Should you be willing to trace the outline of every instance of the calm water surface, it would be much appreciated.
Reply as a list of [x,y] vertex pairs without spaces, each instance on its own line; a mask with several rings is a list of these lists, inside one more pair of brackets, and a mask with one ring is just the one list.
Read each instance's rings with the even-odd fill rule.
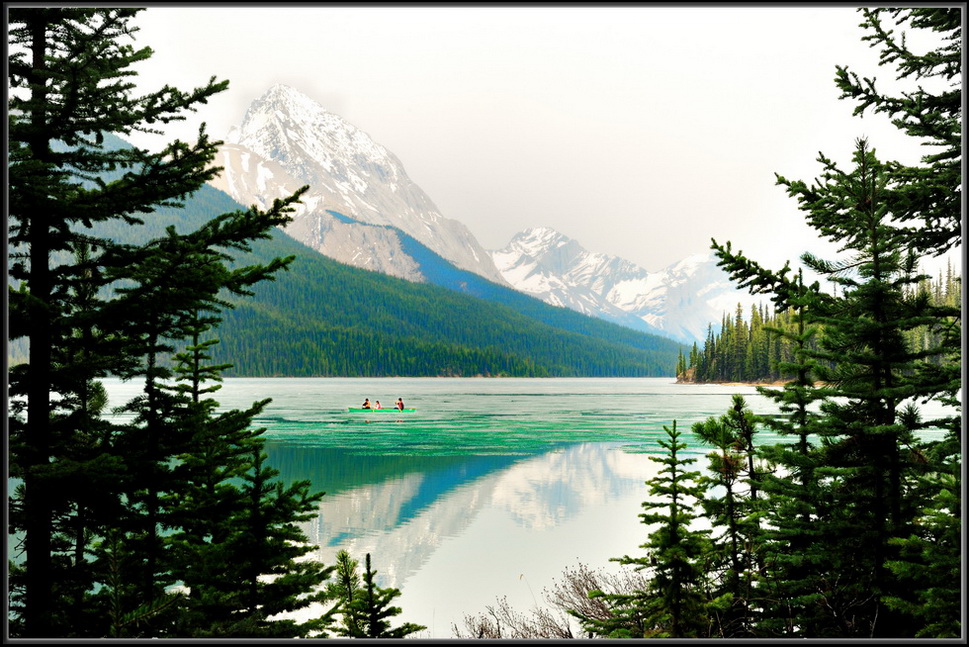
[[[266,430],[268,460],[285,481],[309,479],[317,491],[326,491],[317,518],[303,527],[322,561],[331,565],[340,548],[361,560],[370,552],[380,585],[399,587],[403,594],[394,602],[404,610],[395,623],[412,621],[429,627],[420,638],[449,638],[467,615],[476,615],[505,596],[521,612],[543,602],[542,593],[568,568],[581,564],[614,570],[609,558],[640,554],[648,531],[637,518],[648,492],[645,483],[660,467],[648,457],[662,452],[657,443],[675,420],[700,468],[707,449],[694,443],[689,433],[692,423],[725,413],[735,393],[743,394],[755,413],[770,413],[777,409],[750,386],[678,385],[668,378],[615,379],[321,378],[233,378],[214,396],[225,409],[241,409],[267,397],[273,400],[255,422]],[[388,407],[400,397],[413,413],[349,413],[367,397]],[[137,395],[139,385],[108,381],[107,385],[112,406]]]

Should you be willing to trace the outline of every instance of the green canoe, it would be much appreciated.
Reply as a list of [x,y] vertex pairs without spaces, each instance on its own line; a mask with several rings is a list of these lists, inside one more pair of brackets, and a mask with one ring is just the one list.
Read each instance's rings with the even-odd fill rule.
[[402,409],[392,408],[384,408],[378,409],[372,408],[348,407],[348,412],[354,413],[355,412],[382,413],[407,413],[416,411],[416,408],[406,408]]

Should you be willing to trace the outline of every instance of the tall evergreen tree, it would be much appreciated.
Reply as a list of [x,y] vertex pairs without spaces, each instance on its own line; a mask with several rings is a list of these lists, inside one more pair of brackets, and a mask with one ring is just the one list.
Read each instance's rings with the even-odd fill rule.
[[[217,147],[201,129],[196,143],[173,142],[157,152],[111,144],[105,133],[124,136],[176,120],[227,86],[214,82],[188,93],[169,87],[144,96],[134,96],[130,67],[152,55],[127,43],[137,30],[130,24],[138,9],[19,8],[9,10],[10,162],[10,338],[29,342],[29,361],[11,372],[10,463],[12,476],[21,480],[12,497],[10,532],[22,534],[25,560],[11,570],[12,634],[28,638],[175,635],[188,623],[193,633],[218,624],[216,617],[192,621],[175,586],[192,580],[183,561],[191,544],[197,557],[232,545],[218,541],[245,509],[233,509],[218,480],[238,477],[243,463],[256,469],[255,508],[272,506],[273,515],[249,515],[248,535],[274,539],[272,559],[257,560],[252,553],[240,552],[236,563],[249,569],[250,590],[258,591],[263,577],[272,575],[289,589],[285,597],[237,598],[234,612],[271,614],[297,607],[323,574],[318,568],[293,561],[306,550],[291,545],[299,537],[286,529],[304,516],[314,500],[299,483],[285,492],[269,485],[247,425],[262,404],[231,419],[208,420],[212,406],[201,400],[204,353],[195,356],[193,394],[168,388],[174,349],[217,322],[227,294],[250,295],[250,287],[282,269],[290,259],[231,269],[232,257],[285,221],[303,189],[264,212],[255,209],[222,215],[189,234],[171,230],[144,245],[125,245],[93,234],[92,226],[113,221],[137,228],[160,207],[177,206],[218,171],[211,164]],[[109,374],[144,381],[144,394],[129,405],[132,422],[112,425],[101,417],[104,398],[97,379]],[[207,456],[195,455],[192,444],[215,434],[221,443],[247,448],[244,462],[225,445]],[[210,526],[188,516],[188,508],[211,511]],[[197,597],[215,580],[193,582]]]
[[858,545],[868,545],[872,561],[865,585],[877,593],[868,612],[869,625],[857,628],[867,634],[897,636],[907,621],[880,610],[880,595],[890,596],[894,586],[886,566],[893,554],[890,538],[903,534],[915,522],[913,506],[920,505],[906,489],[915,472],[913,426],[904,424],[913,416],[900,416],[902,404],[907,399],[934,397],[936,385],[912,377],[922,359],[940,350],[914,351],[905,343],[905,332],[932,322],[930,309],[924,298],[905,298],[906,290],[922,278],[914,274],[915,254],[902,255],[906,240],[884,218],[890,207],[887,173],[862,141],[855,155],[855,172],[845,175],[824,159],[826,185],[809,189],[801,183],[789,183],[789,191],[800,198],[812,225],[858,254],[852,262],[858,278],[843,273],[843,266],[806,256],[804,260],[814,269],[828,274],[843,287],[843,298],[829,303],[818,317],[824,328],[819,357],[836,364],[834,370],[816,367],[819,379],[837,386],[837,395],[848,399],[843,404],[830,399],[825,406],[827,427],[843,438],[826,446],[828,464],[841,466],[845,493],[856,504],[868,497],[869,505],[858,509],[861,515],[852,522],[858,530],[865,528]]
[[[891,66],[904,89],[888,93],[879,90],[874,78],[860,76],[845,66],[837,66],[836,83],[842,93],[841,98],[856,101],[854,114],[863,115],[868,111],[886,115],[902,133],[919,141],[931,151],[916,165],[893,163],[886,169],[893,186],[891,220],[903,229],[907,244],[921,255],[938,255],[962,245],[962,220],[961,187],[963,183],[962,156],[962,80],[964,55],[962,41],[963,11],[957,7],[879,8],[863,10],[864,41],[879,51],[879,66]],[[934,36],[938,44],[920,53],[906,35],[906,30]]]
[[817,627],[825,623],[815,618],[818,614],[817,593],[826,587],[814,578],[824,573],[827,560],[826,537],[819,533],[816,522],[823,512],[815,470],[820,465],[815,450],[817,440],[825,435],[825,429],[817,424],[818,416],[811,406],[823,396],[814,383],[814,361],[809,352],[818,327],[806,325],[805,311],[815,294],[803,284],[803,273],[799,272],[796,281],[797,295],[790,300],[787,312],[792,314],[797,328],[778,327],[769,329],[780,339],[788,340],[794,348],[792,361],[779,363],[781,374],[794,376],[780,388],[759,387],[758,391],[778,404],[780,415],[762,416],[761,421],[788,441],[759,447],[759,455],[771,468],[763,472],[761,484],[765,497],[765,515],[760,544],[762,565],[761,572],[762,609],[756,632],[762,636],[817,636]]
[[707,518],[711,523],[714,535],[711,539],[709,576],[715,586],[712,595],[720,601],[712,610],[716,636],[730,638],[754,635],[756,600],[756,575],[761,565],[758,553],[760,534],[758,495],[761,477],[758,469],[754,441],[756,430],[753,414],[742,396],[734,395],[731,407],[725,415],[693,424],[692,430],[694,437],[715,449],[709,456],[708,474],[698,481],[708,492],[701,502]]
[[[839,244],[847,256],[830,262],[806,254],[801,260],[836,288],[825,294],[816,283],[807,293],[783,270],[773,273],[714,241],[721,263],[742,285],[769,294],[780,310],[810,298],[805,314],[809,322],[820,325],[817,350],[804,354],[816,360],[809,370],[824,385],[809,397],[823,397],[819,416],[805,430],[819,432],[820,444],[796,460],[791,453],[785,466],[801,478],[805,506],[785,505],[791,524],[804,535],[774,536],[778,552],[801,545],[809,572],[785,567],[783,577],[803,577],[797,587],[791,579],[781,585],[797,614],[787,629],[819,636],[904,637],[926,633],[917,624],[931,619],[934,627],[947,626],[939,617],[956,612],[955,603],[937,605],[930,613],[916,614],[917,600],[940,599],[910,591],[920,533],[931,518],[935,528],[943,528],[938,515],[952,506],[939,504],[955,477],[951,439],[938,443],[920,441],[914,433],[925,427],[915,403],[933,398],[953,405],[961,383],[951,361],[944,370],[933,370],[932,358],[951,354],[952,336],[936,347],[915,349],[905,341],[909,332],[923,326],[956,329],[951,322],[959,313],[931,306],[925,296],[913,296],[911,288],[923,279],[915,272],[920,256],[938,254],[962,243],[955,211],[961,184],[951,170],[961,155],[961,117],[954,78],[961,73],[960,11],[955,9],[864,10],[867,39],[882,48],[882,63],[898,63],[900,78],[938,76],[952,85],[934,97],[921,88],[898,101],[876,94],[873,81],[861,80],[840,68],[838,80],[846,96],[860,99],[859,113],[872,106],[891,115],[902,130],[938,148],[917,167],[881,162],[863,139],[857,143],[851,170],[844,171],[822,154],[822,177],[813,185],[777,178],[797,200],[809,223],[824,237]],[[889,15],[915,28],[937,31],[944,44],[923,56],[914,56],[880,21]],[[955,562],[950,533],[935,533],[946,540],[918,558],[951,576]],[[957,434],[954,415],[946,425]],[[775,528],[786,523],[775,515]],[[810,518],[812,527],[797,521]]]
[[[23,497],[14,526],[24,529],[27,576],[24,580],[24,624],[28,636],[58,635],[72,625],[54,611],[61,606],[55,582],[72,580],[71,574],[85,569],[83,562],[61,556],[59,533],[75,505],[69,498],[71,480],[104,470],[106,484],[94,475],[94,483],[107,486],[117,476],[106,473],[118,464],[107,458],[93,466],[73,451],[77,407],[71,394],[83,392],[93,379],[118,366],[117,338],[103,322],[103,306],[90,301],[79,311],[77,281],[99,281],[97,259],[78,266],[62,258],[83,245],[92,250],[108,247],[107,241],[84,239],[75,226],[116,217],[132,223],[154,203],[179,198],[212,176],[205,168],[212,155],[211,144],[202,136],[195,147],[177,143],[155,155],[98,153],[102,130],[126,133],[145,128],[139,124],[168,121],[225,86],[214,83],[188,94],[168,88],[142,99],[131,99],[125,68],[151,54],[147,49],[137,51],[121,41],[130,34],[131,10],[98,10],[15,8],[10,10],[9,113],[10,244],[13,254],[10,277],[20,288],[10,293],[10,337],[26,336],[29,341],[29,362],[10,376],[10,395],[24,397],[27,416],[11,418],[12,474],[24,480]],[[67,352],[59,340],[72,339],[84,323],[93,331],[86,365]],[[97,184],[97,173],[119,165],[144,169],[109,185]]]
[[[811,313],[824,330],[815,358],[827,361],[813,366],[817,378],[829,385],[823,409],[827,441],[821,449],[828,497],[833,497],[828,516],[817,523],[829,537],[838,537],[840,552],[865,550],[865,559],[838,559],[829,568],[840,569],[841,583],[849,573],[850,586],[828,600],[843,600],[844,606],[832,615],[833,631],[844,636],[897,635],[905,621],[886,612],[882,599],[894,587],[886,566],[892,552],[890,539],[905,531],[913,521],[912,501],[906,485],[917,469],[910,448],[914,443],[911,431],[898,416],[901,403],[908,398],[929,396],[923,385],[909,378],[922,354],[909,351],[902,331],[928,322],[924,299],[905,300],[905,288],[917,281],[914,256],[900,253],[897,230],[886,223],[886,179],[884,168],[862,140],[857,145],[853,171],[843,172],[824,157],[824,182],[812,187],[781,179],[801,201],[812,225],[856,255],[846,262],[828,262],[805,254],[803,261],[841,286],[841,297],[816,298]],[[740,261],[721,249],[722,258],[740,265]]]
[[333,569],[306,558],[312,549],[296,523],[314,517],[322,494],[310,495],[308,482],[295,483],[288,490],[272,480],[277,472],[264,466],[262,431],[251,429],[253,419],[269,401],[256,402],[248,411],[217,412],[218,402],[206,395],[217,391],[225,365],[210,364],[210,349],[218,340],[199,341],[207,326],[199,322],[189,347],[176,355],[179,383],[173,388],[188,400],[179,416],[181,426],[191,432],[191,441],[172,470],[181,486],[166,501],[175,531],[165,537],[174,578],[189,591],[173,635],[196,637],[292,637],[324,634],[332,619],[327,613],[303,622],[271,618],[276,614],[304,609],[314,602],[327,600],[321,588]]

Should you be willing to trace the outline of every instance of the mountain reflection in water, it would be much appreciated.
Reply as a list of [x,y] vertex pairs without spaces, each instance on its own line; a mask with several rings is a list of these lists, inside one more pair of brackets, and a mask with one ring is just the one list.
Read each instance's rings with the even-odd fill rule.
[[[435,629],[433,637],[448,637],[451,623],[458,623],[465,614],[481,611],[499,596],[529,591],[528,606],[534,593],[514,580],[527,567],[530,579],[545,585],[578,559],[605,563],[611,558],[633,551],[646,537],[638,521],[639,505],[646,496],[645,482],[659,468],[643,454],[626,453],[615,443],[581,443],[530,455],[366,455],[344,449],[298,446],[269,441],[266,451],[284,481],[311,480],[314,490],[327,492],[320,504],[318,517],[303,526],[309,540],[318,547],[315,557],[330,565],[341,548],[360,560],[371,552],[380,585],[401,588],[404,594],[397,600],[408,620],[429,626],[436,621],[446,624]],[[594,517],[617,506],[623,511],[610,516],[608,529]]]

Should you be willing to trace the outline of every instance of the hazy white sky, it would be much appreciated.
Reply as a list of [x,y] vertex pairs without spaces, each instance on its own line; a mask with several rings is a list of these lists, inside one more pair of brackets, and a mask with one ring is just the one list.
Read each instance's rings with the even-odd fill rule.
[[230,88],[201,109],[177,134],[188,139],[203,119],[217,139],[242,120],[247,106],[276,82],[293,86],[368,134],[400,159],[409,176],[429,195],[444,216],[463,222],[487,249],[501,248],[524,226],[551,226],[591,250],[622,256],[652,271],[709,248],[710,238],[726,241],[773,268],[807,250],[825,252],[773,174],[810,181],[819,174],[818,152],[847,161],[857,137],[868,137],[881,157],[915,161],[920,151],[882,116],[852,117],[853,102],[839,99],[833,80],[838,63],[888,83],[895,75],[877,65],[877,53],[861,41],[860,15],[853,6],[788,7],[632,6],[418,6],[153,6],[139,16],[137,44],[152,46],[155,56],[137,67],[141,84],[148,89],[169,83],[185,89],[205,83],[210,76],[230,80]]

